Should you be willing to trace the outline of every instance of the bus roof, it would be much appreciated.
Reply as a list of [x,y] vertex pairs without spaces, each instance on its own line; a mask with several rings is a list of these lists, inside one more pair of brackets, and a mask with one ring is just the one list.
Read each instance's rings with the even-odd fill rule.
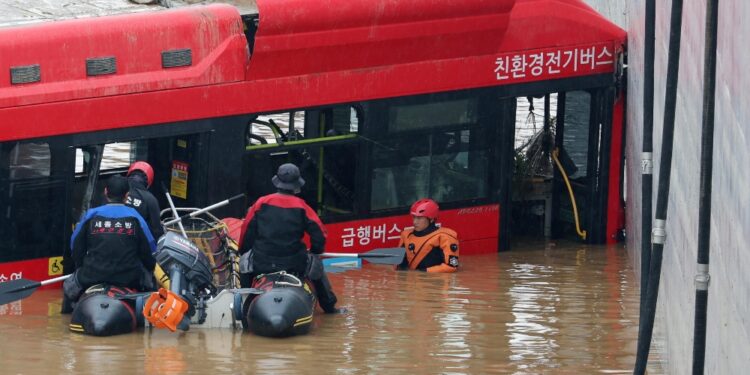
[[226,3],[236,6],[241,14],[257,14],[257,7],[254,0],[219,1],[203,0],[184,1],[178,0],[161,1],[155,0],[70,0],[62,3],[58,0],[0,0],[0,27],[4,27],[63,20],[107,16],[139,12],[146,12],[166,9],[170,7],[180,7],[188,5],[216,3]]
[[[625,40],[625,32],[578,0],[474,0],[450,1],[418,0],[385,2],[378,0],[330,0],[325,2],[304,0],[257,0],[257,33],[241,20],[239,8],[226,5],[191,6],[161,11],[136,11],[129,14],[0,28],[0,73],[0,92],[0,140],[35,137],[213,117],[281,110],[434,92],[543,81],[615,73]],[[54,126],[30,127],[13,124],[45,122],[55,117]],[[88,119],[85,129],[77,117],[83,113]]]

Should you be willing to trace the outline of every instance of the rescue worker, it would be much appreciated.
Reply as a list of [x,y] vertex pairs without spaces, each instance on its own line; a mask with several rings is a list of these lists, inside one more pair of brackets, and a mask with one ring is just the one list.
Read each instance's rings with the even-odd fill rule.
[[156,287],[152,276],[156,263],[153,254],[156,250],[156,243],[146,223],[136,210],[125,205],[129,189],[128,179],[119,175],[114,175],[108,179],[104,192],[108,203],[89,210],[75,228],[70,241],[71,255],[77,271],[64,282],[64,293],[68,300],[75,303],[87,288],[101,283],[140,290],[152,290]]
[[158,240],[164,233],[160,218],[160,211],[158,201],[152,193],[147,189],[152,185],[154,178],[154,171],[149,163],[142,161],[135,161],[129,168],[127,173],[130,190],[127,199],[126,204],[136,209],[147,223],[154,238]]
[[[243,255],[241,263],[243,274],[243,286],[249,287],[249,281],[256,275],[281,271],[285,271],[310,280],[314,286],[319,304],[326,313],[339,313],[345,310],[336,308],[337,299],[332,289],[321,262],[317,255],[324,252],[327,233],[320,219],[313,209],[297,196],[305,182],[300,175],[300,171],[296,165],[288,163],[280,166],[272,181],[278,192],[261,197],[250,207],[242,225],[239,244],[239,252]],[[311,245],[309,251],[302,240],[305,233],[309,235]]]
[[396,268],[402,270],[409,269],[430,272],[451,273],[457,271],[459,264],[459,242],[456,232],[448,228],[436,226],[436,222],[440,208],[437,203],[430,198],[417,200],[411,207],[410,212],[413,218],[413,227],[402,230],[399,246],[406,248],[406,254],[403,262]]

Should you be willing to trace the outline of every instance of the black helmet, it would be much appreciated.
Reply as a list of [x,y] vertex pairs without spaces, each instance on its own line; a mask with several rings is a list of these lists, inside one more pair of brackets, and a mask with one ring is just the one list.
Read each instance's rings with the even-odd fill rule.
[[277,174],[272,179],[272,183],[276,188],[295,192],[299,192],[301,188],[305,183],[304,179],[300,175],[299,167],[291,163],[285,163],[278,167]]

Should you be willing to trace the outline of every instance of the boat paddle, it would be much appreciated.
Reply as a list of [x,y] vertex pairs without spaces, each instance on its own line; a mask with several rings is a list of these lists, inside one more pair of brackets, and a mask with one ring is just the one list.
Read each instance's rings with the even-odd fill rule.
[[393,248],[382,248],[376,249],[363,253],[326,253],[320,254],[320,256],[327,257],[341,257],[360,258],[372,263],[377,264],[398,265],[403,261],[405,254],[405,249],[402,247],[395,247]]
[[35,292],[37,288],[65,280],[71,276],[70,274],[61,276],[39,282],[34,280],[22,279],[11,280],[7,282],[0,283],[0,305],[2,305],[26,298]]

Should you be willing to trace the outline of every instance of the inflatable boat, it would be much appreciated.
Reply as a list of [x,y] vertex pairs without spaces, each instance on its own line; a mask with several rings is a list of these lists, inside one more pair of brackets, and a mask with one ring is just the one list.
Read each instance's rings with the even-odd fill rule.
[[311,330],[316,300],[315,295],[310,284],[291,274],[282,271],[275,273],[260,275],[253,280],[253,289],[262,292],[258,294],[251,294],[245,301],[243,311],[243,325],[257,335],[269,337],[282,337],[307,334]]
[[79,300],[72,313],[69,329],[73,332],[97,336],[108,336],[133,332],[136,328],[144,326],[144,319],[141,311],[143,299],[147,296],[143,293],[135,293],[135,290],[100,284],[89,288]]

